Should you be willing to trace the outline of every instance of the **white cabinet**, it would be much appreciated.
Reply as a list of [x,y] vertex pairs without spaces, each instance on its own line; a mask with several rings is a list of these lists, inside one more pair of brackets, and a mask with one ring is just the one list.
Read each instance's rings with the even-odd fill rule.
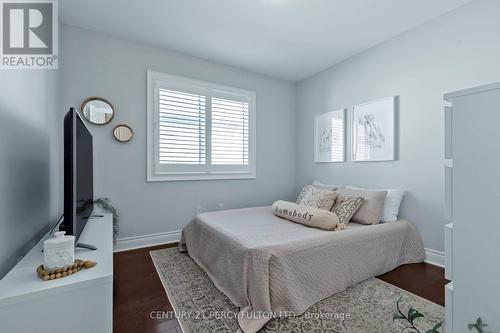
[[42,240],[0,281],[0,331],[15,333],[33,332],[42,333],[85,333],[91,332],[112,333],[113,303],[113,251],[112,214],[104,214],[102,218],[90,218],[80,237],[80,242],[94,245],[99,248],[95,251],[77,248],[75,252],[75,258],[92,260],[98,263],[94,268],[83,270],[74,275],[51,281],[41,281],[35,271],[36,267],[43,263]]
[[445,279],[449,280],[449,281],[453,280],[453,250],[452,252],[453,244],[453,223],[448,223],[450,224],[445,225],[445,243],[444,241],[445,247]]
[[450,324],[455,332],[468,332],[467,324],[475,322],[479,316],[488,324],[488,331],[500,332],[500,287],[500,216],[499,212],[500,202],[500,83],[444,95],[446,101],[451,102],[450,114],[445,113],[445,156],[449,170],[445,175],[446,204],[450,212],[450,218],[453,223],[451,241],[446,250],[451,252],[451,270],[446,273],[453,278],[452,288],[446,288],[446,306],[452,317]]
[[445,316],[446,328],[446,332],[451,333],[453,333],[453,282],[449,282],[445,287],[445,297],[446,311]]

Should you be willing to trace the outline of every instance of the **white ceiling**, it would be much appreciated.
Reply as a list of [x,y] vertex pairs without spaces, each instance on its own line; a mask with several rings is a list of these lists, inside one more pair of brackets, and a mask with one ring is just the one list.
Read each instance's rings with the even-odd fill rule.
[[166,48],[197,57],[254,71],[293,81],[298,81],[327,68],[358,53],[448,12],[471,0],[136,0],[132,1],[114,0],[59,0],[62,23],[68,24]]

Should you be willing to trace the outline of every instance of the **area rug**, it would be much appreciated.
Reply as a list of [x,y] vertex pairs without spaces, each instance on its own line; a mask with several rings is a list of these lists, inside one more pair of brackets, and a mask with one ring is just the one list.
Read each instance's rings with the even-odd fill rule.
[[[445,312],[443,307],[377,279],[373,278],[365,281],[319,302],[312,306],[302,315],[293,317],[271,319],[260,332],[264,333],[327,332],[358,333],[418,332],[414,329],[409,329],[409,322],[399,319],[392,319],[397,311],[396,304],[400,299],[400,309],[406,315],[411,306],[425,316],[414,319],[414,323],[420,332],[425,332],[431,329],[437,324],[444,321]],[[177,318],[184,333],[227,332],[236,332],[239,328],[236,315],[239,311],[222,292],[218,290],[203,270],[186,253],[180,253],[175,247],[150,252],[153,261],[173,308],[175,312],[155,314],[155,316]],[[439,328],[438,332],[443,332],[443,328]]]

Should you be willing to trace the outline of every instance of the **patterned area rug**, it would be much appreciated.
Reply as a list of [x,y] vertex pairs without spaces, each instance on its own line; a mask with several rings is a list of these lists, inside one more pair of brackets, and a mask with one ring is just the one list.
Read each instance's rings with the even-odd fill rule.
[[[271,319],[260,332],[266,333],[323,332],[376,333],[381,332],[413,332],[415,329],[405,329],[409,323],[401,320],[393,321],[397,301],[401,298],[401,310],[406,314],[410,306],[422,313],[426,317],[416,319],[414,323],[421,332],[425,332],[438,323],[444,321],[444,308],[431,302],[375,278],[370,279],[323,300],[312,306],[301,316]],[[236,315],[238,310],[223,293],[218,290],[206,274],[187,254],[181,253],[175,248],[150,251],[151,256],[170,301],[176,313],[163,314],[164,317],[177,317],[184,333],[227,332],[235,332],[239,328]]]

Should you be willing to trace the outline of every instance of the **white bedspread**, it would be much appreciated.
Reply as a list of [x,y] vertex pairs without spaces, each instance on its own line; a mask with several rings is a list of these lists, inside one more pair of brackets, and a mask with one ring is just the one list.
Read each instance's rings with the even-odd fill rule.
[[299,316],[312,305],[321,300],[369,278],[385,273],[403,264],[421,262],[425,256],[423,244],[420,236],[412,224],[405,220],[369,226],[350,223],[347,229],[342,231],[325,231],[294,223],[274,216],[270,206],[222,211],[200,214],[183,229],[180,250],[186,251],[207,273],[214,283],[240,310],[238,321],[241,328],[245,333],[256,332],[269,320],[269,312],[280,316],[289,311]]

